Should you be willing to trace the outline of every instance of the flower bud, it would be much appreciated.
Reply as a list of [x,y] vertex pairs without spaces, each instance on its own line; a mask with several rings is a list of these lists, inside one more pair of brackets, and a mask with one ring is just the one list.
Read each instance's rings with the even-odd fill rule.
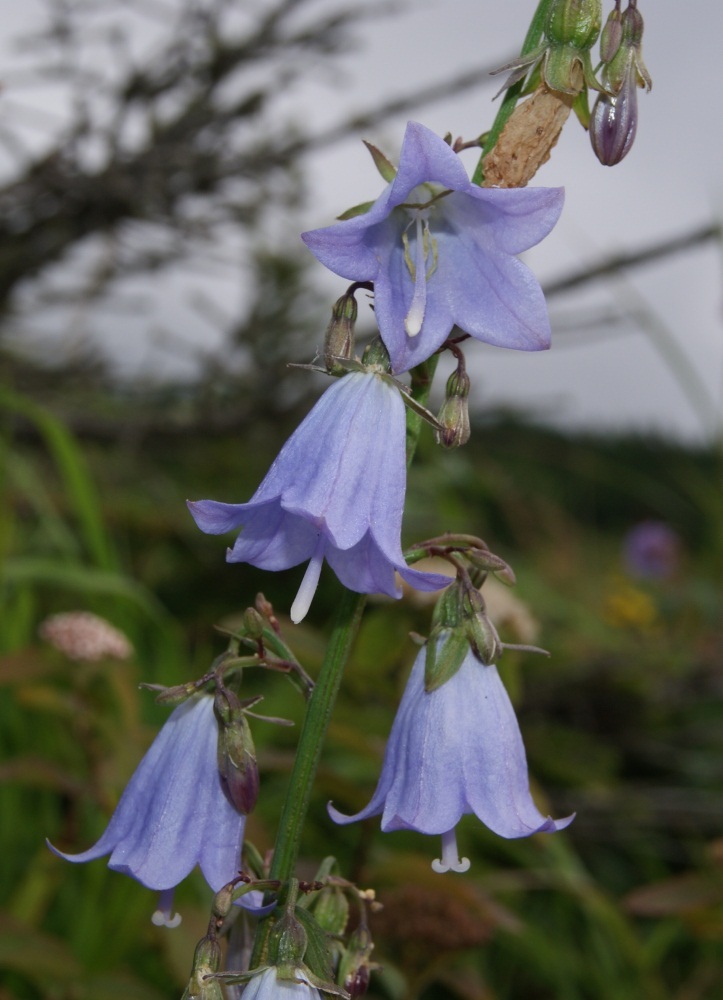
[[501,644],[496,630],[487,615],[485,601],[479,591],[472,590],[465,593],[463,603],[463,610],[465,618],[465,632],[468,643],[479,660],[485,665],[489,665],[495,662],[502,650]]
[[181,1000],[223,1000],[222,988],[218,980],[206,978],[219,970],[221,958],[221,951],[216,939],[208,936],[200,940],[195,949],[191,977],[182,996]]
[[622,17],[622,13],[619,5],[621,0],[617,0],[617,5],[610,13],[606,22],[602,30],[600,41],[600,53],[601,61],[605,64],[610,63],[619,49],[623,36]]
[[259,790],[259,774],[251,732],[238,696],[228,689],[216,690],[214,708],[219,725],[217,760],[222,784],[227,797],[240,814],[246,815],[252,811],[257,801]]
[[337,300],[332,309],[332,316],[326,331],[324,347],[324,360],[328,371],[341,373],[345,370],[336,362],[336,358],[348,359],[352,357],[354,345],[354,328],[357,317],[357,304],[353,293],[348,292]]
[[256,608],[249,607],[243,612],[242,628],[243,634],[249,638],[257,640],[262,637],[264,628],[266,624],[263,617]]
[[616,96],[631,78],[637,86],[643,86],[650,91],[652,81],[642,58],[642,42],[644,26],[643,18],[636,6],[632,4],[620,15],[620,43],[608,60],[600,49],[603,62],[602,79],[611,94]]
[[603,165],[612,166],[620,162],[628,153],[633,143],[637,128],[637,87],[633,76],[629,74],[627,81],[616,97],[602,92],[598,97],[592,111],[589,130],[592,147],[598,159]]
[[553,45],[567,45],[575,49],[584,51],[590,49],[599,35],[602,19],[602,7],[601,0],[553,0],[548,11],[544,32],[546,37]]
[[338,886],[328,885],[317,896],[313,906],[313,913],[316,920],[324,932],[333,935],[339,935],[343,933],[347,925],[349,910],[349,905],[346,895]]
[[466,371],[458,367],[450,376],[446,385],[445,399],[437,418],[443,429],[434,431],[437,443],[448,449],[455,448],[465,444],[470,438],[470,426],[468,406],[468,400],[471,384]]
[[371,966],[370,958],[374,945],[369,931],[366,925],[361,925],[351,935],[345,952],[340,963],[339,980],[351,998],[363,997],[367,992],[370,980]]
[[308,937],[305,928],[292,912],[288,911],[277,921],[271,931],[269,941],[269,954],[272,964],[285,968],[295,969],[301,966],[308,944]]

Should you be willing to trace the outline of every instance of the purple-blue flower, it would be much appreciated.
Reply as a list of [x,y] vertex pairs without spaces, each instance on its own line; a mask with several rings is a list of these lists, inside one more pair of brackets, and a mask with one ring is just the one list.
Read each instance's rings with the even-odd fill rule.
[[665,522],[653,520],[646,520],[638,524],[627,533],[624,542],[624,556],[626,567],[632,575],[645,579],[669,580],[675,576],[680,568],[682,553],[681,538],[673,528]]
[[296,623],[306,615],[317,586],[322,564],[325,558],[344,586],[356,592],[400,596],[395,570],[413,587],[431,591],[449,585],[449,577],[415,571],[406,565],[401,548],[401,527],[406,485],[405,437],[405,412],[399,390],[374,372],[353,372],[335,380],[285,444],[256,492],[247,504],[229,504],[206,500],[188,503],[200,530],[217,534],[240,528],[244,529],[226,556],[229,562],[245,562],[262,569],[277,571],[308,561],[308,567],[290,613]]
[[442,860],[432,863],[435,871],[466,870],[470,862],[458,858],[455,828],[462,816],[472,812],[491,830],[504,838],[518,838],[541,832],[551,832],[567,827],[573,817],[557,820],[542,815],[534,804],[530,792],[525,751],[515,713],[495,665],[483,665],[469,650],[456,674],[432,692],[425,692],[425,649],[417,657],[391,731],[377,788],[369,804],[354,816],[346,816],[330,805],[329,812],[334,821],[344,824],[382,814],[381,827],[384,832],[406,829],[442,837]]
[[[71,862],[86,862],[110,854],[108,864],[111,869],[131,876],[145,886],[161,892],[161,900],[155,923],[168,922],[172,891],[198,863],[211,889],[218,891],[237,874],[240,864],[245,819],[231,804],[224,793],[217,765],[218,727],[213,708],[213,696],[197,695],[176,708],[167,720],[131,778],[104,833],[94,846],[79,854],[66,854],[49,845],[55,853]],[[244,905],[258,905],[258,898],[253,902],[245,895]]]
[[471,183],[460,159],[446,142],[418,123],[407,124],[397,175],[367,213],[301,235],[305,243],[323,265],[346,279],[374,282],[374,315],[397,374],[426,360],[440,347],[454,326],[476,338],[497,346],[525,350],[548,349],[550,342],[550,326],[542,290],[532,273],[515,255],[535,245],[550,232],[561,212],[564,195],[562,188],[504,189],[483,188]]

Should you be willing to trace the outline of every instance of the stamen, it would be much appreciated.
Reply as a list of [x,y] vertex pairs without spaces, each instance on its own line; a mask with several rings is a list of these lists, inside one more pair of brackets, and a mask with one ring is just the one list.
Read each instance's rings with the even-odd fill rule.
[[468,858],[459,858],[458,848],[456,838],[456,830],[453,829],[441,835],[442,843],[442,859],[437,859],[431,862],[431,866],[434,871],[438,873],[444,873],[451,870],[457,872],[466,872],[470,867],[470,862]]
[[171,914],[173,905],[174,889],[163,890],[159,893],[158,906],[151,918],[152,923],[156,926],[163,926],[172,929],[178,927],[182,921],[182,916],[178,913]]
[[324,535],[320,534],[316,548],[308,565],[290,612],[291,621],[297,624],[306,616],[318,585],[326,546],[326,539]]
[[428,223],[423,220],[421,213],[417,213],[415,222],[416,230],[416,240],[414,270],[414,291],[412,301],[404,323],[407,334],[411,337],[415,336],[420,332],[424,318],[426,306],[426,269],[425,265],[428,236]]

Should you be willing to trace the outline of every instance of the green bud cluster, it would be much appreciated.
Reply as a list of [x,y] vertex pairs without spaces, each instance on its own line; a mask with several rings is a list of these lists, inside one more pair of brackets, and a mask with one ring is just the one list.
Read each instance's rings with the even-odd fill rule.
[[430,692],[442,686],[456,674],[471,648],[482,664],[488,665],[496,661],[502,650],[501,642],[494,626],[487,615],[485,601],[479,590],[470,585],[469,579],[459,579],[456,583],[448,587],[437,603],[433,616],[432,627],[426,646],[425,663],[425,691]]

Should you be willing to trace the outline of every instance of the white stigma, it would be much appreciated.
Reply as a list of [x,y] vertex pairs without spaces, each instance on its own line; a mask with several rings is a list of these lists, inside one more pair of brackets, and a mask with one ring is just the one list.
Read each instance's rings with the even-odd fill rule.
[[412,301],[404,322],[406,333],[411,337],[416,336],[421,330],[425,314],[427,293],[426,282],[425,224],[428,232],[428,223],[424,222],[421,213],[417,213],[415,221],[416,237],[414,268],[414,291]]
[[432,870],[438,873],[445,873],[449,871],[462,872],[466,872],[470,867],[470,862],[468,858],[459,858],[458,848],[456,838],[456,831],[453,827],[453,829],[441,835],[442,843],[442,858],[431,862]]
[[307,613],[317,588],[318,584],[326,546],[326,539],[324,535],[320,534],[316,548],[308,565],[290,612],[291,621],[295,624],[301,622]]
[[182,916],[178,913],[171,913],[173,905],[174,889],[169,889],[160,891],[158,902],[158,907],[152,915],[151,920],[154,925],[160,927],[165,927],[171,929],[178,927],[182,921]]

